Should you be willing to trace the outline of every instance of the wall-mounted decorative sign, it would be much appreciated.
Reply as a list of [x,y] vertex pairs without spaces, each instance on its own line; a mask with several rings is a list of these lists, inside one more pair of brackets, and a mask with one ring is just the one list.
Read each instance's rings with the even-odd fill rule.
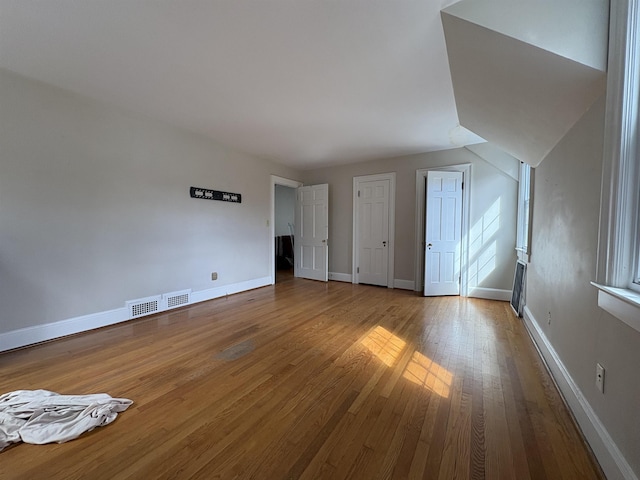
[[242,198],[241,194],[237,193],[232,193],[202,188],[194,187],[190,187],[190,196],[193,198],[198,198],[210,200],[215,200],[236,203],[241,203]]

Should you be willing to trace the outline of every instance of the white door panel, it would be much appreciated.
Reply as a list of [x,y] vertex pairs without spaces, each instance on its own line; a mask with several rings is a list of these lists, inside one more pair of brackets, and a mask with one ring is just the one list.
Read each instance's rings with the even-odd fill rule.
[[424,296],[460,295],[460,267],[462,208],[462,172],[430,171],[427,174],[426,202],[425,263],[425,281]]
[[297,190],[296,215],[295,256],[295,276],[323,281],[328,281],[328,184],[300,187]]
[[377,180],[375,181],[364,181],[359,183],[358,210],[358,282],[383,286],[388,286],[389,242],[389,210],[390,180]]

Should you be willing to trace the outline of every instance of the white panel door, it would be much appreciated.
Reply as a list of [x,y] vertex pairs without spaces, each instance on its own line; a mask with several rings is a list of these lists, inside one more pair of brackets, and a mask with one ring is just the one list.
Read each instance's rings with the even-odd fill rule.
[[316,185],[297,188],[296,217],[295,226],[296,232],[294,241],[295,247],[295,276],[328,282],[328,184]]
[[460,263],[462,212],[462,172],[428,171],[427,176],[426,202],[425,263],[424,296],[460,295]]
[[374,285],[388,286],[389,226],[389,202],[390,180],[381,180],[377,181],[369,181],[359,182],[358,199],[358,282]]

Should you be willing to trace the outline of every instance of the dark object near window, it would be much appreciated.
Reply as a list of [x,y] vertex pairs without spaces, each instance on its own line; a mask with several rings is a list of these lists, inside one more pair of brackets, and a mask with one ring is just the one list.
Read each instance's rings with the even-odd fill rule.
[[514,280],[514,284],[512,294],[511,305],[514,311],[518,317],[522,316],[522,310],[523,300],[526,264],[522,262],[518,261],[516,265]]

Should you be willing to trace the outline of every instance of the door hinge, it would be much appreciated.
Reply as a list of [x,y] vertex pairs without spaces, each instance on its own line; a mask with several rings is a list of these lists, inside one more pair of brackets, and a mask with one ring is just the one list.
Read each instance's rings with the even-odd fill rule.
[[358,190],[358,197],[360,197],[360,190]]
[[463,191],[464,187],[464,182],[462,182],[461,184],[461,188]]
[[357,267],[357,273],[359,273],[359,267]]

